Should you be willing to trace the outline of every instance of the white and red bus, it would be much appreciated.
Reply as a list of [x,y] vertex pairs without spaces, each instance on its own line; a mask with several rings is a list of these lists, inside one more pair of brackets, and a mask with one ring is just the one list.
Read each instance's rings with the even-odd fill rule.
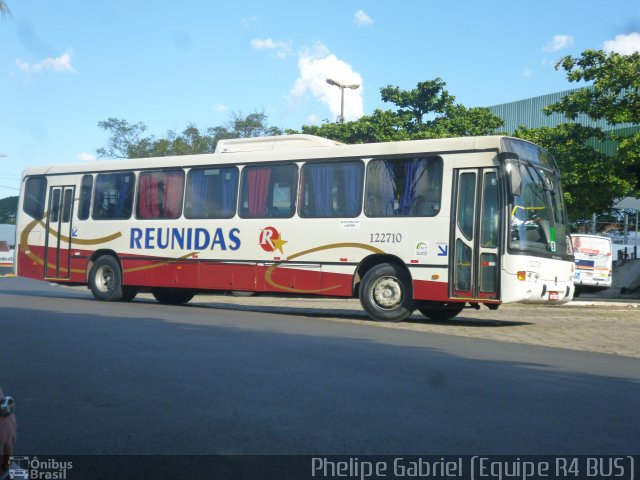
[[612,251],[612,243],[610,238],[596,235],[576,234],[572,234],[571,237],[575,257],[576,269],[574,282],[578,293],[585,291],[593,291],[604,290],[611,287],[612,283],[613,264]]
[[399,321],[407,318],[415,308],[431,319],[451,319],[466,306],[497,308],[501,303],[516,302],[559,304],[572,300],[574,265],[556,164],[546,151],[528,142],[503,136],[472,137],[354,145],[346,145],[315,136],[294,135],[220,141],[214,154],[123,160],[29,168],[23,172],[17,227],[17,275],[60,283],[88,285],[97,300],[128,301],[141,291],[150,291],[158,301],[173,304],[187,303],[198,291],[243,291],[359,298],[364,309],[374,320]]

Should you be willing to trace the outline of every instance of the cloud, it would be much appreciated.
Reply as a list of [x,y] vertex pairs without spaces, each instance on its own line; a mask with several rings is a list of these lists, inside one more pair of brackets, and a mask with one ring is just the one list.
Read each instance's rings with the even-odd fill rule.
[[251,28],[256,24],[257,24],[259,20],[257,16],[252,16],[250,17],[246,17],[241,19],[241,23],[242,27],[246,29]]
[[[290,102],[296,102],[309,94],[322,104],[328,107],[334,117],[338,117],[341,112],[341,89],[326,82],[327,78],[333,79],[343,84],[358,84],[362,86],[363,81],[361,75],[354,71],[353,67],[345,61],[339,59],[326,48],[322,43],[318,42],[311,48],[304,49],[300,52],[298,60],[299,76],[289,94]],[[346,89],[344,93],[344,116],[347,121],[355,120],[363,115],[364,110],[363,106],[362,87],[355,89]]]
[[364,10],[361,9],[354,13],[354,22],[357,26],[362,27],[371,25],[375,22],[370,18]]
[[523,77],[527,78],[532,76],[534,72],[533,71],[532,69],[528,68],[524,68],[522,72]]
[[321,119],[315,114],[309,114],[305,119],[305,124],[308,125],[314,125],[321,124]]
[[76,159],[83,161],[87,161],[88,162],[92,161],[96,161],[96,156],[93,155],[85,152],[81,152],[83,153],[79,153],[76,157]]
[[543,47],[543,51],[550,52],[555,52],[573,46],[575,42],[573,37],[569,35],[556,35]]
[[212,110],[216,112],[225,112],[229,110],[228,106],[221,104],[217,104],[210,107],[211,109]]
[[624,55],[629,55],[640,51],[640,33],[636,32],[626,35],[618,35],[612,40],[608,40],[604,42],[602,48],[608,52],[615,52]]
[[65,73],[63,72],[75,73],[76,71],[72,64],[71,59],[72,55],[71,52],[66,52],[58,57],[49,57],[36,64],[31,64],[20,59],[16,59],[16,64],[21,71],[27,74],[36,73],[41,73],[47,70],[53,71],[57,73]]
[[279,41],[275,41],[270,38],[265,39],[255,39],[251,40],[251,47],[255,49],[259,49],[270,50],[274,51],[276,56],[283,59],[289,57],[294,53],[290,42]]

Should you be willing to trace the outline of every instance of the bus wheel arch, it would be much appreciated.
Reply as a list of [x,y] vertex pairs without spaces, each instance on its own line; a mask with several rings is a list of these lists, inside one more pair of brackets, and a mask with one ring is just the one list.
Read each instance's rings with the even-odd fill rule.
[[122,270],[121,265],[116,256],[109,253],[102,253],[96,252],[92,258],[88,272],[88,285],[94,296],[97,300],[106,301],[117,301],[121,300],[123,296],[122,281]]
[[90,274],[94,264],[95,264],[96,260],[105,255],[112,256],[118,263],[121,270],[122,266],[117,254],[113,250],[105,249],[100,250],[96,250],[90,257],[87,264],[86,271],[86,277],[87,285],[89,282]]
[[411,274],[407,268],[398,258],[391,255],[375,255],[366,258],[357,269],[354,279],[354,294],[360,298],[360,303],[373,320],[397,322],[402,321],[411,315],[414,309],[413,291]]
[[123,284],[123,271],[121,263],[116,253],[110,250],[97,250],[91,257],[87,266],[87,283],[95,298],[102,301],[130,301],[137,295],[138,289],[134,286],[127,286]]

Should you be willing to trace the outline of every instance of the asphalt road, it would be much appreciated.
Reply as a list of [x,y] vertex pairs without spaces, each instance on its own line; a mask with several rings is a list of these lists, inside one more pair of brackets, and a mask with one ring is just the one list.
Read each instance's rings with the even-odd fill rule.
[[402,329],[382,328],[353,321],[333,321],[301,315],[214,308],[202,305],[171,307],[143,300],[126,303],[102,303],[93,300],[88,292],[16,278],[0,278],[0,385],[16,398],[19,427],[19,453],[23,455],[116,454],[479,454],[619,454],[640,452],[640,359]]

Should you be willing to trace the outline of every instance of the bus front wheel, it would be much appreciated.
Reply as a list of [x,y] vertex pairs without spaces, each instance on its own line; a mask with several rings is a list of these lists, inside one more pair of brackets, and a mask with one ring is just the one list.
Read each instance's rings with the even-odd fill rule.
[[190,301],[194,297],[195,293],[194,291],[188,289],[170,288],[154,288],[151,292],[154,297],[158,302],[163,304],[178,305],[184,304]]
[[403,269],[396,265],[383,263],[371,268],[364,276],[360,288],[360,301],[362,306],[372,319],[379,321],[399,322],[405,320],[412,314],[414,307],[410,286],[411,282],[409,276]]
[[[123,287],[122,282],[122,274],[120,266],[117,260],[113,257],[109,255],[105,255],[98,258],[93,265],[90,271],[89,278],[89,286],[95,298],[102,301],[119,301],[131,295],[127,287]],[[127,294],[125,296],[125,289]],[[132,297],[126,299],[132,299]]]

